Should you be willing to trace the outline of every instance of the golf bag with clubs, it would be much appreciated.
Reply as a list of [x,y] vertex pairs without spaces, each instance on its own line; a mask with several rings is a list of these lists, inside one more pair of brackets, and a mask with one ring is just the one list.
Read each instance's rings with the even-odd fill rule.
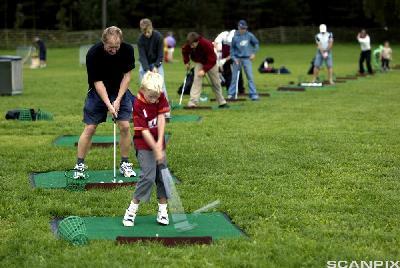
[[314,71],[314,65],[315,57],[314,57],[311,62],[310,68],[309,69],[307,73],[308,75],[312,75]]
[[274,65],[274,58],[270,57],[266,57],[265,59],[260,65],[258,69],[259,72],[262,73],[277,73],[278,71],[278,70],[274,68],[273,63]]
[[[185,82],[186,80],[185,87],[183,93],[183,94],[188,95],[190,94],[190,92],[194,79],[194,68],[191,68],[189,72],[186,75]],[[180,94],[182,93],[182,89],[184,85],[183,82],[176,93]]]

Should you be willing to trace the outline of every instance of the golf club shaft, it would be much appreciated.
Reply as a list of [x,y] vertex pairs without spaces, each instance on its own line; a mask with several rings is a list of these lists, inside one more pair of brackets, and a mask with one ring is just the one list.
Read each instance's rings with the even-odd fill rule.
[[113,148],[114,146],[113,151],[113,177],[115,181],[116,175],[116,123],[114,119],[113,121]]
[[179,105],[181,105],[182,101],[185,88],[186,84],[187,77],[188,73],[186,73],[182,89],[180,97]]
[[216,207],[220,204],[220,200],[216,200],[200,208],[193,212],[193,214],[198,214],[204,212],[205,212]]
[[168,202],[171,214],[175,229],[181,229],[183,230],[190,227],[191,226],[187,219],[182,203],[174,182],[173,183],[172,177],[168,169],[163,169],[162,171],[161,169],[162,176],[166,178],[167,180],[163,183],[168,184],[166,188],[168,188],[170,192],[170,196],[168,200]]
[[238,94],[239,80],[240,71],[241,67],[240,62],[238,63],[239,67],[237,74],[236,85],[235,99],[239,98],[238,97]]

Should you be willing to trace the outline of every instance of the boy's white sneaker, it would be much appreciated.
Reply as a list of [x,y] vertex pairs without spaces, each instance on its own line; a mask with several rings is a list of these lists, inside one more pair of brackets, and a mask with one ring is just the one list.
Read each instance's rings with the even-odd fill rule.
[[130,227],[134,226],[134,222],[136,215],[137,214],[127,209],[126,211],[122,222],[125,227]]
[[76,179],[85,179],[85,170],[87,167],[82,163],[78,164],[76,164],[74,168],[73,178]]
[[159,210],[157,214],[157,222],[162,225],[169,225],[169,219],[167,210]]
[[136,175],[136,174],[132,167],[133,167],[133,164],[131,163],[126,162],[122,162],[120,166],[120,173],[125,177],[135,177]]

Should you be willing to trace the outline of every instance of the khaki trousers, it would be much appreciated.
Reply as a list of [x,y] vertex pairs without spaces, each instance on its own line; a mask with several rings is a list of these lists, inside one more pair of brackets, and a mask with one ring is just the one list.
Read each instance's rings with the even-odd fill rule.
[[[190,93],[190,101],[188,102],[188,106],[193,106],[198,104],[200,96],[202,89],[202,83],[203,77],[199,77],[197,74],[199,70],[203,69],[203,65],[200,63],[195,63],[194,74],[194,79]],[[222,90],[219,78],[218,69],[217,64],[215,64],[206,74],[209,78],[212,85],[212,88],[216,97],[216,99],[219,105],[225,104],[226,102],[222,94]]]

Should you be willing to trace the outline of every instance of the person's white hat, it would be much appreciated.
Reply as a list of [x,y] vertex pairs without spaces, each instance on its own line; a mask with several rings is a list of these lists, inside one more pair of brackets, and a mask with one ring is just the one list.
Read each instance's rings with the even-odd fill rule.
[[327,26],[325,24],[321,24],[319,27],[320,33],[324,33],[327,32]]

